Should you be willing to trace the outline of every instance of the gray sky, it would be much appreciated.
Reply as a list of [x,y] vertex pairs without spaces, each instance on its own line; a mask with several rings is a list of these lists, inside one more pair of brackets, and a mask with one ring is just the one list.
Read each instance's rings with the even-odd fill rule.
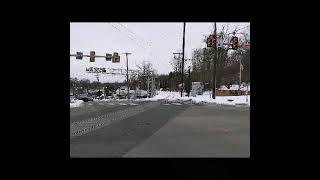
[[[104,55],[108,53],[118,52],[121,58],[120,63],[113,63],[102,58],[96,58],[95,63],[89,62],[89,58],[85,57],[81,60],[78,60],[74,57],[70,57],[70,77],[76,77],[79,79],[86,78],[92,81],[96,79],[94,75],[85,73],[86,67],[124,68],[126,68],[126,56],[120,53],[128,52],[133,53],[128,56],[129,62],[129,69],[137,69],[136,64],[140,64],[144,61],[148,61],[152,63],[154,69],[161,74],[169,73],[173,69],[169,63],[173,56],[172,52],[182,52],[183,23],[123,23],[70,23],[70,54],[74,54],[78,51],[88,55],[91,51],[95,51],[97,55]],[[213,29],[213,23],[186,23],[185,46],[185,58],[191,58],[193,49],[206,47],[206,44],[203,42],[204,36],[210,34]],[[240,32],[245,30],[249,31],[250,23],[217,23],[218,32],[224,25],[229,25],[229,31],[233,30],[236,25],[239,28],[244,28]],[[126,77],[119,75],[100,75],[100,82],[106,82],[123,81]]]

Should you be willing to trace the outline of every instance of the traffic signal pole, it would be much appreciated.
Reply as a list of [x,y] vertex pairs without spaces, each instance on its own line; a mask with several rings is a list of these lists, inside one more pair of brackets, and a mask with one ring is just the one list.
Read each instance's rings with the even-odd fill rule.
[[191,85],[191,69],[189,65],[188,74],[188,97],[190,97]]
[[185,24],[186,24],[184,21],[183,26],[183,48],[182,57],[182,61],[181,76],[181,87],[182,85],[181,90],[181,98],[183,94],[183,88],[184,88],[183,84],[184,80],[184,55],[185,41]]
[[[212,84],[213,90],[212,94],[212,98],[215,99],[216,93],[216,65],[218,57],[217,52],[217,44],[216,42],[214,46],[215,52],[215,56],[213,64],[214,63],[213,75],[212,82],[213,82]],[[216,21],[214,24],[215,30],[214,28],[214,32],[215,36],[217,34],[216,31]]]
[[132,54],[131,53],[127,53],[127,52],[123,54],[126,54],[126,59],[127,73],[126,72],[127,80],[127,92],[128,94],[127,93],[128,99],[129,101],[129,78],[128,71],[129,73],[128,66],[128,55]]
[[239,91],[241,88],[241,75],[242,67],[241,69],[242,64],[241,61],[241,56],[239,61],[240,63],[240,67],[238,68],[240,68],[239,81]]

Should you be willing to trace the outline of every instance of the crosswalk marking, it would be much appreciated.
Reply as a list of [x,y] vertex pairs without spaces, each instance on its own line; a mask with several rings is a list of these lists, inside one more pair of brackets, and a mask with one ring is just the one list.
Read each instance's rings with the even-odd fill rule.
[[177,103],[172,103],[170,104],[177,105],[181,105],[183,104]]
[[129,105],[139,105],[134,103],[133,103],[129,103]]

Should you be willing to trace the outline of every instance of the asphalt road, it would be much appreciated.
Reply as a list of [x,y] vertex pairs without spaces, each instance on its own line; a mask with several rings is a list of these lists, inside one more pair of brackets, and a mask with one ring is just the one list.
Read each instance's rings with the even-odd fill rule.
[[[144,141],[157,131],[169,121],[185,110],[190,106],[188,105],[162,105],[151,109],[139,114],[117,122],[111,123],[110,125],[84,135],[70,139],[70,157],[120,157],[127,153],[130,150]],[[113,108],[109,111],[113,111],[116,109]],[[121,108],[125,108],[125,106],[121,106]]]
[[[122,101],[118,102],[114,101],[109,102],[105,101],[95,101],[93,102],[84,102],[80,107],[74,108],[70,108],[70,123],[82,121],[88,119],[92,117],[96,117],[104,114],[113,112],[129,108],[136,105],[131,105],[126,101]],[[141,105],[142,104],[147,104],[144,102],[134,102],[133,104]]]
[[189,108],[174,119],[167,123],[163,127],[144,142],[127,153],[124,157],[227,157],[250,157],[250,109],[243,107],[221,106],[209,106],[193,106]]
[[[116,121],[104,127],[80,136],[70,139],[70,157],[250,157],[250,108],[246,107],[240,107],[213,105],[201,105],[167,102],[163,102],[161,105],[120,121]],[[70,123],[84,120],[104,114],[133,107],[125,102],[115,103],[109,106],[108,102],[90,102],[81,107],[70,109]],[[148,102],[133,102],[139,106],[148,106]]]

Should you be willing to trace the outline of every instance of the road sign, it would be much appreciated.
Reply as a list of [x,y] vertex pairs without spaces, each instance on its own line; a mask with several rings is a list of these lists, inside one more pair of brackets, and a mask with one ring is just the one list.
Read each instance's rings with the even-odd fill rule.
[[80,61],[83,57],[83,53],[81,52],[77,52],[76,55],[76,59],[80,59]]
[[91,68],[86,68],[86,71],[92,73],[99,73],[106,72],[106,68],[101,68],[93,67],[89,67]]
[[112,63],[120,63],[120,55],[119,57],[118,53],[115,52],[112,57]]
[[89,72],[93,72],[93,67],[89,67],[91,68],[86,68],[86,71]]
[[219,48],[223,47],[223,39],[222,35],[219,35],[217,40],[218,42],[217,43],[217,47],[221,47]]
[[95,51],[90,51],[90,62],[95,62]]
[[112,59],[112,54],[110,54],[106,53],[106,61],[111,61]]

